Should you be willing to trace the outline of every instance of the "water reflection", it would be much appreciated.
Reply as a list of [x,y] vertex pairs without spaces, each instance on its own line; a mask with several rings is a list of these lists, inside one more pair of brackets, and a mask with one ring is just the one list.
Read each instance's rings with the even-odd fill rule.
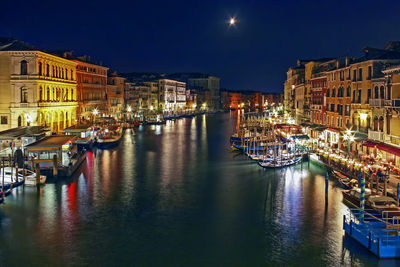
[[0,209],[0,255],[5,266],[42,265],[100,265],[163,265],[297,265],[356,265],[383,264],[353,242],[343,238],[342,215],[345,207],[341,202],[341,192],[331,180],[326,204],[325,193],[324,168],[306,163],[285,169],[273,170],[264,170],[243,156],[230,152],[229,137],[237,125],[238,120],[237,113],[220,115],[208,115],[168,122],[164,125],[140,127],[134,131],[126,131],[120,147],[108,150],[96,150],[89,152],[80,172],[72,179],[55,181],[38,190],[34,188],[17,188]]

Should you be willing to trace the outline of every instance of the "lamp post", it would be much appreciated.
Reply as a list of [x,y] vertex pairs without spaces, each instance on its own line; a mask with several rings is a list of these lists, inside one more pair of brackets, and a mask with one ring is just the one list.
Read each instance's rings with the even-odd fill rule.
[[350,156],[350,146],[351,144],[354,140],[355,139],[353,134],[352,133],[350,129],[347,129],[345,135],[344,133],[343,138],[346,142],[347,141],[348,149],[348,153]]
[[93,112],[93,124],[95,122],[95,118],[98,114],[99,112],[97,108],[97,107],[93,110],[92,114]]
[[131,114],[130,114],[132,110],[131,106],[129,104],[127,108],[128,116],[129,121],[131,118]]

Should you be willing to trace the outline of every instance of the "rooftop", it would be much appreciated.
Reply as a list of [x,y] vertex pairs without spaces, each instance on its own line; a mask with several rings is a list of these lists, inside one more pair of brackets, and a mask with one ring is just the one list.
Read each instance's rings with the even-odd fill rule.
[[15,139],[22,137],[29,136],[39,136],[46,133],[50,131],[50,129],[44,126],[26,126],[22,127],[14,128],[3,131],[0,132],[0,140]]
[[72,136],[57,135],[59,136],[48,136],[38,141],[27,146],[28,149],[33,148],[37,148],[56,147],[60,147],[65,144],[74,139],[76,138]]
[[28,43],[26,43],[22,41],[14,39],[15,38],[0,37],[0,51],[39,51],[40,49]]

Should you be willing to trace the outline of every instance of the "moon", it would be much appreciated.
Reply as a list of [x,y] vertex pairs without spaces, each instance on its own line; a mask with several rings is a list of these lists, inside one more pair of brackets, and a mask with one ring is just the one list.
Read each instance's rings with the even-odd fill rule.
[[234,26],[236,23],[236,19],[233,17],[232,16],[229,20],[229,24],[230,26]]

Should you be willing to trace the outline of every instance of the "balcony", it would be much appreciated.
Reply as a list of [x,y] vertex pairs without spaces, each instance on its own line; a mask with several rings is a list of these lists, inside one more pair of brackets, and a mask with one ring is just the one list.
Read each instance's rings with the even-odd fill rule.
[[372,140],[383,141],[384,141],[384,132],[376,131],[374,131],[370,129],[368,129],[368,138]]
[[392,103],[392,107],[396,108],[400,108],[400,99],[394,99]]
[[384,99],[369,99],[369,105],[372,107],[384,107],[385,101]]

